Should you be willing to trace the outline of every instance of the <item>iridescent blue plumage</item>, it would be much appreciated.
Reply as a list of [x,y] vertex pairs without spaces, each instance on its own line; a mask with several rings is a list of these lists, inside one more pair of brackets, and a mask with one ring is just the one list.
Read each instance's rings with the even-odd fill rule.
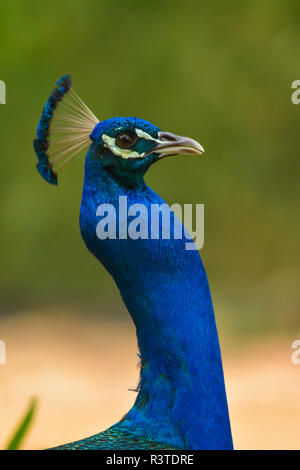
[[[168,208],[171,221],[169,238],[165,238],[160,230],[152,237],[153,219],[152,208],[166,203],[145,184],[144,175],[149,167],[163,156],[179,153],[202,153],[202,147],[194,140],[164,133],[147,121],[134,118],[114,118],[98,123],[91,135],[92,144],[86,156],[84,184],[80,215],[80,225],[82,236],[89,250],[109,272],[118,286],[122,298],[135,324],[141,359],[141,371],[137,397],[134,405],[124,418],[109,429],[92,437],[59,447],[69,449],[223,449],[233,449],[219,344],[212,303],[206,274],[197,249],[186,250],[186,242],[192,242],[172,211]],[[119,227],[116,238],[99,239],[97,228],[100,218],[97,208],[104,204],[116,208],[116,228],[121,224],[120,197],[131,207],[143,206],[145,210],[142,217],[147,224],[147,236],[133,238],[120,236]],[[181,227],[182,239],[175,236],[175,224]]]
[[114,427],[88,438],[60,446],[52,450],[130,450],[175,450],[170,446],[141,437],[133,434],[120,431],[118,428]]

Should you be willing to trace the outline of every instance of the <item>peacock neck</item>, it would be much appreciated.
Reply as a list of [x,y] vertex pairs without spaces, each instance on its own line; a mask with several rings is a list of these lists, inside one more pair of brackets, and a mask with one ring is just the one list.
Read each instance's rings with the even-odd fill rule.
[[107,269],[114,279],[136,327],[138,343],[141,357],[141,373],[136,402],[123,420],[116,424],[120,429],[179,448],[188,449],[232,449],[232,442],[219,344],[212,303],[206,275],[198,251],[185,251],[185,240],[165,239],[98,239],[95,230],[98,221],[96,210],[101,203],[117,205],[120,196],[127,196],[128,205],[142,203],[150,210],[151,204],[163,204],[162,199],[143,183],[133,188],[122,187],[102,168],[100,163],[87,155],[80,222],[82,234],[89,249]]
[[[133,288],[128,285],[120,290],[124,301],[135,323],[141,359],[141,373],[137,399],[133,407],[120,424],[121,428],[145,435],[149,439],[165,442],[184,449],[232,449],[232,442],[223,375],[221,356],[213,310],[206,278],[202,265],[198,264],[198,280],[192,280],[185,269],[174,271],[172,278],[168,280],[162,273],[156,273],[156,286],[152,284],[151,294],[145,294],[145,285]],[[192,269],[193,263],[187,263]]]

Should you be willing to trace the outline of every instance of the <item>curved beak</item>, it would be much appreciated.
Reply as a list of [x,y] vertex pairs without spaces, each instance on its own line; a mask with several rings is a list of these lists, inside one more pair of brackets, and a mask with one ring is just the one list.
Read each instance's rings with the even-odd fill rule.
[[203,147],[195,140],[190,138],[176,135],[172,133],[166,132],[159,132],[158,134],[157,145],[151,150],[151,154],[152,152],[159,153],[159,158],[167,156],[182,154],[186,154],[201,155],[204,151]]

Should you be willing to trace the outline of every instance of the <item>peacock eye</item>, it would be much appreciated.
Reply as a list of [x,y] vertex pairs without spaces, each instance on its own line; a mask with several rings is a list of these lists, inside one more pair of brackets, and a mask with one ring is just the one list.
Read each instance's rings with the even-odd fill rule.
[[136,144],[138,140],[138,136],[136,135],[134,131],[123,131],[116,135],[115,141],[118,147],[124,149],[128,149],[132,148]]

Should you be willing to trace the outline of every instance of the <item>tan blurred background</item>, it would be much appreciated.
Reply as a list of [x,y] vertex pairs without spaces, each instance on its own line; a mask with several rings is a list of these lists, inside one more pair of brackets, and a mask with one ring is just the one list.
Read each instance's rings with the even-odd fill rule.
[[169,203],[205,203],[205,245],[201,251],[211,287],[222,348],[235,448],[300,448],[297,430],[300,422],[300,367],[291,363],[291,343],[300,337],[299,242],[300,231],[299,206],[300,141],[299,136],[300,107],[291,103],[292,82],[300,78],[299,29],[300,3],[296,0],[247,0],[220,2],[166,0],[161,2],[86,0],[39,2],[12,0],[0,6],[0,79],[6,82],[8,104],[0,105],[0,205],[1,221],[0,240],[1,258],[0,281],[0,339],[7,344],[7,365],[0,365],[0,448],[4,445],[33,395],[39,399],[38,413],[25,443],[26,448],[42,448],[80,438],[100,431],[122,416],[134,399],[134,393],[126,390],[136,384],[138,376],[135,337],[132,325],[111,279],[87,251],[81,239],[78,222],[83,172],[83,155],[79,156],[60,173],[58,188],[48,186],[36,172],[32,142],[42,107],[57,79],[64,73],[72,73],[75,90],[101,119],[119,115],[135,115],[148,119],[164,130],[194,137],[206,148],[205,158],[168,158],[149,171],[146,182]]
[[[42,312],[24,312],[0,322],[1,332],[5,333],[7,344],[7,365],[0,366],[1,382],[0,408],[1,412],[0,447],[4,445],[20,419],[33,394],[39,399],[37,414],[22,448],[41,449],[80,439],[104,430],[123,416],[133,403],[136,394],[128,389],[136,386],[138,381],[137,352],[134,328],[124,311],[124,319],[117,322],[112,318],[91,318],[86,323],[81,316],[72,315],[72,324],[69,316],[64,312],[46,310]],[[280,336],[266,337],[236,345],[228,345],[221,334],[223,346],[223,360],[235,449],[300,449],[299,427],[300,417],[300,365],[294,365],[291,360],[292,349],[289,338]]]

